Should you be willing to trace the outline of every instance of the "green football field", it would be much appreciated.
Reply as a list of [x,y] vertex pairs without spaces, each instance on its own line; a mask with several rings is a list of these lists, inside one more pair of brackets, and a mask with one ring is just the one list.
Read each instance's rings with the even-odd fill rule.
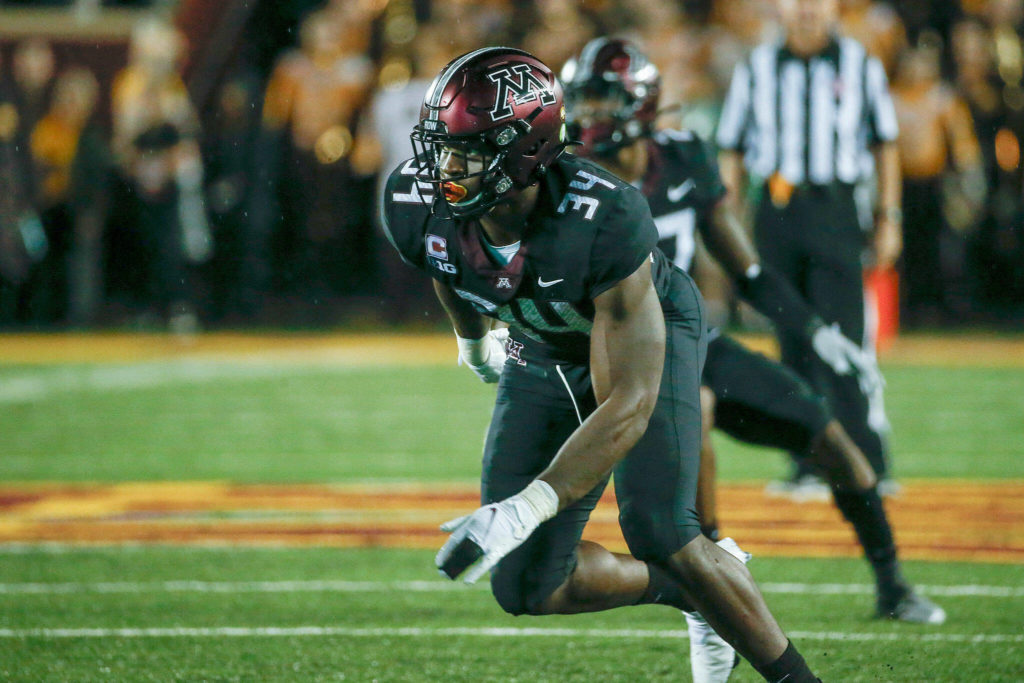
[[[574,617],[512,618],[501,613],[485,589],[446,583],[432,575],[430,551],[131,547],[125,549],[26,551],[3,556],[0,586],[2,605],[0,676],[13,680],[108,681],[112,680],[587,681],[689,681],[684,620],[672,609],[648,606]],[[1021,622],[1024,606],[1020,566],[914,563],[908,569],[951,612],[949,623],[937,629],[873,621],[867,572],[857,560],[755,559],[751,567],[777,617],[821,675],[831,681],[1021,681],[1024,674]],[[760,680],[749,666],[740,666],[735,681]],[[853,592],[827,593],[840,586]]]
[[[429,549],[159,544],[126,543],[0,543],[0,679],[29,681],[156,680],[603,681],[690,680],[684,620],[670,608],[646,607],[575,617],[513,618],[501,612],[484,587],[467,587],[438,579]],[[0,363],[0,478],[10,499],[0,500],[0,531],[5,539],[18,539],[17,491],[40,483],[223,481],[256,483],[473,482],[494,389],[479,384],[466,370],[447,365],[362,367],[315,358],[275,362],[185,354],[134,362]],[[908,575],[950,613],[943,627],[913,626],[873,620],[869,570],[860,560],[756,557],[750,566],[775,614],[821,676],[830,681],[1024,681],[1024,564],[932,561],[907,562]],[[900,362],[884,365],[896,476],[901,479],[1024,480],[1024,369],[1018,361],[990,368]],[[718,439],[722,481],[764,481],[785,472],[783,456]],[[744,663],[734,680],[760,680]],[[1024,524],[1018,517],[992,524]]]

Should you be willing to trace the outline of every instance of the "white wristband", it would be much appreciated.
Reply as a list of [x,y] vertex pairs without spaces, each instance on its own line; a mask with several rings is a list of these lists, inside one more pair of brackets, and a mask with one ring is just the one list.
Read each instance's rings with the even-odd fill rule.
[[457,342],[461,357],[464,362],[471,366],[480,366],[486,363],[490,356],[490,346],[484,342],[488,341],[486,335],[478,339],[468,339],[460,336],[456,333]]
[[559,500],[558,496],[552,487],[546,482],[536,478],[522,491],[512,498],[518,498],[525,502],[535,513],[539,521],[543,522],[555,516],[558,512]]

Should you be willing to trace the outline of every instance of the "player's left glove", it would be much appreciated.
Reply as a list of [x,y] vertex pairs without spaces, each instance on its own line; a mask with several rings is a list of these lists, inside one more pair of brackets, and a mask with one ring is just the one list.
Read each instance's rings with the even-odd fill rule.
[[819,357],[839,375],[856,374],[862,392],[869,395],[882,386],[884,381],[874,358],[841,333],[837,322],[829,326],[822,325],[813,332],[811,339],[813,348]]
[[473,563],[481,559],[463,579],[468,584],[474,583],[504,557],[524,542],[540,524],[554,516],[558,508],[558,496],[549,484],[539,479],[534,481],[521,492],[502,501],[483,506],[471,514],[448,521],[441,526],[442,531],[451,532],[451,536],[436,555],[435,564],[443,574],[454,580]]
[[467,339],[456,335],[459,349],[459,364],[465,363],[484,383],[496,383],[500,378],[506,359],[505,344],[509,334],[507,328],[499,328],[490,331],[480,339]]

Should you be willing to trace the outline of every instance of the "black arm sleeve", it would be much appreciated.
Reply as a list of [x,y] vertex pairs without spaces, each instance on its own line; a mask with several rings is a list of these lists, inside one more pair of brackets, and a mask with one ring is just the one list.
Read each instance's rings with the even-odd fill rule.
[[755,309],[769,318],[777,325],[785,329],[802,333],[808,337],[812,335],[814,330],[823,325],[823,321],[800,296],[795,289],[776,272],[762,264],[760,273],[753,278],[741,277],[738,281],[740,293]]
[[687,156],[692,163],[691,173],[696,182],[694,190],[694,199],[698,209],[702,212],[710,211],[727,193],[720,174],[716,153],[707,143],[695,136],[692,142],[687,145],[688,149]]

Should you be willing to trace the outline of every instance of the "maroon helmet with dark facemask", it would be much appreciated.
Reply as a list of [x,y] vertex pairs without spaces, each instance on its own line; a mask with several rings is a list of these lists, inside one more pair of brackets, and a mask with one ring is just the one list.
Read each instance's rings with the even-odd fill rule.
[[565,148],[563,92],[553,72],[538,59],[519,49],[492,46],[465,54],[445,66],[428,89],[420,115],[421,120],[412,133],[413,146],[421,165],[420,179],[437,185],[435,208],[442,202],[457,217],[479,216],[495,205],[534,183]]
[[658,101],[660,94],[660,75],[657,68],[636,45],[625,39],[601,37],[590,41],[583,49],[579,56],[566,63],[561,74],[564,84],[570,137],[581,144],[580,153],[584,155],[610,156],[637,139],[651,134],[658,114]]

